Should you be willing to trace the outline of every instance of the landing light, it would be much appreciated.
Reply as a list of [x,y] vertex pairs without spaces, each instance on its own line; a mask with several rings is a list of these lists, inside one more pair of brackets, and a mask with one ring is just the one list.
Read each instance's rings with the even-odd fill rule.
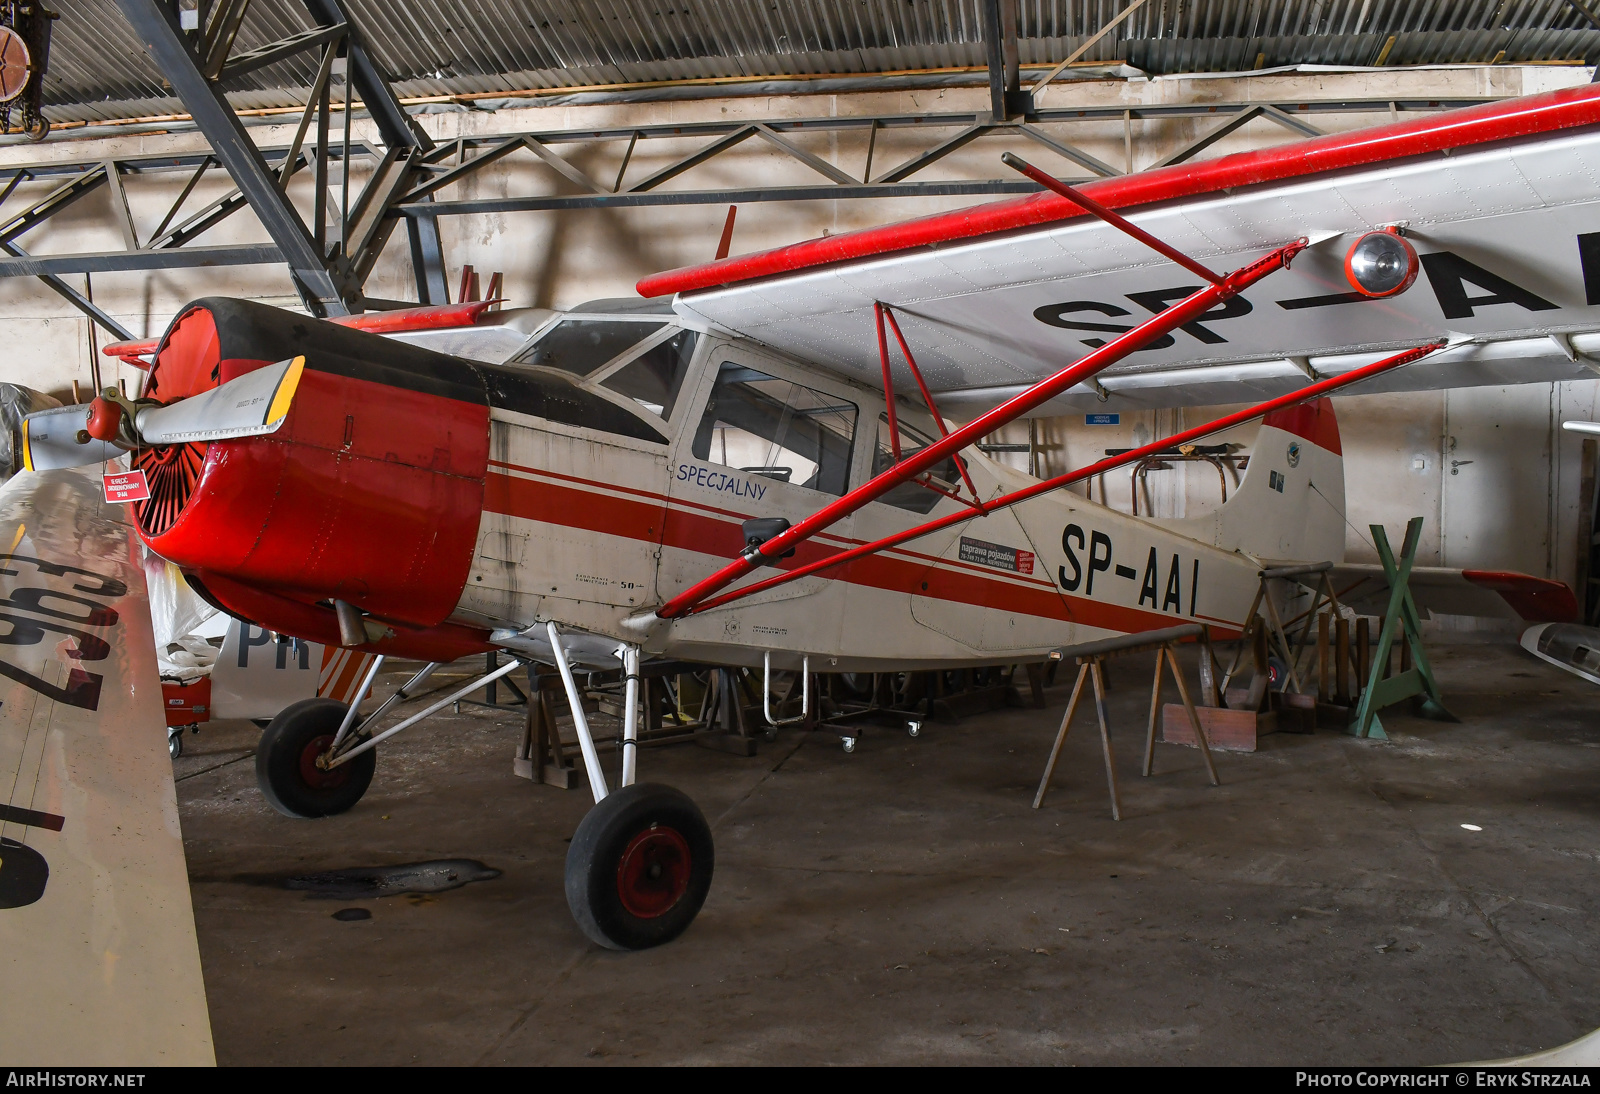
[[1352,287],[1365,296],[1376,298],[1393,296],[1405,291],[1416,279],[1419,269],[1419,260],[1414,248],[1393,229],[1365,233],[1350,249],[1345,260],[1345,273]]

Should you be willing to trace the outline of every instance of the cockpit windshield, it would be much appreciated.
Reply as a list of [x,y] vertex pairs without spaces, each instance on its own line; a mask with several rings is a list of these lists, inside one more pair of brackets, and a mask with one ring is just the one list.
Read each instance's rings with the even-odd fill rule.
[[550,328],[529,347],[508,363],[545,367],[578,376],[588,376],[636,345],[660,331],[666,324],[659,321],[631,321],[608,318],[568,317]]

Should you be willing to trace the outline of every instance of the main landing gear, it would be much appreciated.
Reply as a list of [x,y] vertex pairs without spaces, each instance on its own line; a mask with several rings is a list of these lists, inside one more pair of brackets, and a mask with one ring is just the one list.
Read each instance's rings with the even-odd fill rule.
[[[562,635],[551,622],[545,626],[549,658],[555,662],[566,692],[596,805],[579,824],[566,858],[565,887],[569,907],[582,932],[596,944],[621,951],[662,945],[683,933],[697,916],[709,892],[715,866],[711,829],[695,803],[679,790],[656,784],[637,784],[639,649],[625,644],[608,651],[585,642],[584,662],[615,656],[622,663],[626,684],[620,787],[608,789]],[[291,817],[315,818],[346,812],[358,802],[371,784],[376,764],[375,745],[525,664],[518,658],[376,735],[369,730],[394,704],[408,699],[438,665],[427,666],[357,725],[357,713],[385,661],[377,657],[350,706],[322,697],[290,705],[267,725],[257,749],[256,773],[263,794],[277,811]],[[533,643],[540,661],[548,656],[542,643]]]
[[571,843],[566,861],[565,886],[569,907],[582,932],[593,942],[615,950],[642,949],[666,943],[681,934],[695,918],[709,893],[714,864],[713,842],[708,824],[692,800],[676,789],[658,784],[634,784],[610,793],[583,818]]

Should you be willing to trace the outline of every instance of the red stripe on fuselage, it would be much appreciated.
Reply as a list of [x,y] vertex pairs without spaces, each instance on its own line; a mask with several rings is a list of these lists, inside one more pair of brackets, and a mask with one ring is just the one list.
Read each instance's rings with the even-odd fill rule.
[[[726,519],[680,509],[681,501],[636,501],[573,486],[512,475],[499,469],[513,466],[495,462],[485,484],[485,509],[490,512],[649,542],[726,559],[744,548],[738,514],[730,513]],[[949,568],[949,560],[920,556],[916,561],[877,554],[858,559],[825,578],[855,585],[1044,618],[1126,633],[1171,625],[1184,617],[1063,595],[1051,583],[1024,578],[1035,589],[1001,577]],[[811,541],[799,545],[795,556],[776,567],[786,569],[832,556],[841,550]],[[661,497],[607,484],[606,488],[646,497]]]
[[[686,499],[609,483],[602,486],[592,480],[490,459],[489,466],[524,475],[574,484],[588,494],[603,490],[627,493],[661,505],[681,509],[692,509],[741,522],[750,518],[749,513],[712,506]],[[904,557],[921,561],[929,565],[937,565],[962,569],[987,576],[994,576],[992,571],[975,564],[920,553],[904,547],[888,548],[891,557]],[[816,539],[843,547],[861,546],[866,540],[822,532],[817,534]],[[1055,590],[1055,584],[1049,580],[1023,574],[1006,574],[1004,579],[1051,590]],[[699,549],[690,543],[687,549]],[[820,558],[835,552],[825,552]],[[743,547],[742,542],[734,553]]]

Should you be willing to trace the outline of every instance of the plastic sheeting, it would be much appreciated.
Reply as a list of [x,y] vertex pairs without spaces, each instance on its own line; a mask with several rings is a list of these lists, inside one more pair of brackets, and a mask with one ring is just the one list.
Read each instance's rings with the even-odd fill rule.
[[202,600],[186,582],[177,566],[146,550],[143,562],[148,592],[153,635],[160,674],[165,679],[189,681],[208,674],[216,656],[216,646],[207,639],[220,639],[229,621],[228,617]]
[[43,393],[21,385],[0,383],[0,475],[6,481],[21,469],[21,455],[18,441],[22,418],[31,412],[61,406],[59,401]]

